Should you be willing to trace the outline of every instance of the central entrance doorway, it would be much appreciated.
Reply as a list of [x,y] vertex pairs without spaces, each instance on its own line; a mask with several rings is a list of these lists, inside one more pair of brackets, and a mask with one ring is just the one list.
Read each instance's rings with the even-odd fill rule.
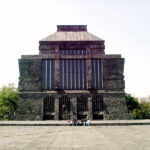
[[44,98],[44,107],[43,112],[44,110],[43,115],[43,120],[53,120],[54,118],[54,104],[55,98],[51,96],[48,96]]
[[102,120],[104,117],[104,107],[103,96],[101,95],[97,95],[93,97],[92,102],[93,117],[94,120]]
[[59,120],[65,120],[70,119],[70,98],[67,96],[62,96],[61,98],[60,96],[59,103]]
[[77,119],[83,119],[87,117],[88,113],[88,100],[86,96],[83,95],[77,98]]

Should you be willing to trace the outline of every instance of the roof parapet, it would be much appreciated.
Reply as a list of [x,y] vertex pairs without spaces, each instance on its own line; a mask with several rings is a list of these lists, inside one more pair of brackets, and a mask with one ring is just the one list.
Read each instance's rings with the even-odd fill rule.
[[72,33],[72,31],[76,32],[83,31],[81,32],[86,31],[87,31],[87,25],[57,25],[57,29],[58,33],[60,31],[68,31],[66,32],[71,31]]

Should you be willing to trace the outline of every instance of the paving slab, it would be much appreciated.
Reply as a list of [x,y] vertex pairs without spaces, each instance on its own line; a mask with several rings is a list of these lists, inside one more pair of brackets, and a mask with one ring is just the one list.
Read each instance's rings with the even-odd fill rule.
[[0,126],[0,150],[150,150],[150,125],[135,125],[133,126]]

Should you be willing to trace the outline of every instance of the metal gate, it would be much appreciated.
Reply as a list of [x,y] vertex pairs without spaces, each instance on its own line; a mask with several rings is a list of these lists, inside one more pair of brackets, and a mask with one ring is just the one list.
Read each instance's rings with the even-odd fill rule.
[[59,119],[62,120],[66,120],[70,118],[70,98],[66,96],[62,96],[61,98],[60,96],[59,103]]
[[43,120],[53,120],[54,118],[54,104],[55,98],[51,96],[46,96],[48,97],[44,98],[44,114],[43,112],[44,116],[43,114]]
[[93,119],[96,120],[103,119],[104,104],[103,101],[103,96],[99,95],[95,96],[94,96],[92,100],[92,105],[93,115]]
[[77,100],[77,119],[82,119],[86,118],[86,117],[88,114],[88,98],[85,96],[80,96],[82,97],[78,97]]

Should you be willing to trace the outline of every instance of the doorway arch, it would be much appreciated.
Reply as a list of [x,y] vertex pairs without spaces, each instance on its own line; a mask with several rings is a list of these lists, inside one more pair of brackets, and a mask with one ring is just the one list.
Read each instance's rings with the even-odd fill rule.
[[70,98],[67,96],[65,95],[59,98],[59,119],[62,120],[66,120],[70,118]]

